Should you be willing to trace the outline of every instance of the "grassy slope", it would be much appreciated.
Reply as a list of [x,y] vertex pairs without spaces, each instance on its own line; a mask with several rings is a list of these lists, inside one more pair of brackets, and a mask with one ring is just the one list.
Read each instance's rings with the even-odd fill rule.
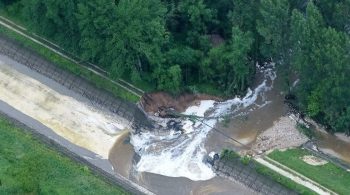
[[42,56],[46,59],[54,63],[64,70],[71,72],[84,78],[90,81],[94,84],[99,88],[102,88],[110,92],[116,96],[128,101],[136,102],[140,99],[133,94],[114,84],[106,79],[103,78],[82,67],[81,66],[70,61],[48,49],[23,36],[16,33],[0,25],[0,33],[17,41],[23,44],[25,47],[30,48]]
[[127,194],[123,189],[106,183],[102,180],[91,173],[88,168],[78,164],[56,152],[47,148],[41,143],[29,134],[9,123],[4,118],[0,117],[0,190],[0,194],[22,194],[26,193],[33,194],[112,194]]
[[316,195],[317,193],[299,184],[284,176],[283,176],[276,172],[264,166],[257,162],[255,162],[257,171],[261,174],[262,174],[268,177],[286,187],[290,189],[295,190],[298,194],[307,195]]
[[[313,195],[318,194],[311,190],[299,184],[284,176],[283,176],[267,167],[253,160],[250,160],[250,163],[254,163],[255,166],[258,173],[262,174],[279,183],[283,186],[289,189],[291,189],[302,195]],[[248,164],[246,157],[241,157],[236,153],[233,151],[227,150],[223,150],[223,151],[220,156],[225,160],[228,161],[232,159],[239,158],[241,158],[241,162],[244,164]]]
[[275,151],[270,154],[269,153],[269,157],[294,170],[311,179],[332,190],[340,194],[350,194],[350,173],[343,169],[331,163],[327,163],[326,165],[318,166],[313,166],[306,163],[303,160],[299,159],[305,155],[312,155],[308,151],[300,149],[291,149],[283,152],[279,151]]

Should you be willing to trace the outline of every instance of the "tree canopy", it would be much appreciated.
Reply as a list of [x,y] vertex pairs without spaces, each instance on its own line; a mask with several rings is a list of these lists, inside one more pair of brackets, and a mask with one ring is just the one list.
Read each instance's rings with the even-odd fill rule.
[[130,81],[152,83],[155,90],[163,90],[178,94],[187,89],[202,92],[210,92],[216,95],[232,96],[238,93],[244,93],[255,73],[255,63],[272,60],[277,63],[278,70],[288,83],[291,75],[298,77],[300,81],[296,88],[290,92],[296,95],[299,108],[310,116],[327,125],[332,132],[338,131],[350,133],[350,89],[348,85],[350,72],[350,0],[328,0],[316,1],[294,0],[254,0],[250,1],[240,0],[106,0],[92,1],[74,0],[48,1],[32,0],[0,0],[1,6],[36,33],[56,43],[60,46],[86,60],[97,64],[109,72],[112,77],[125,79]]

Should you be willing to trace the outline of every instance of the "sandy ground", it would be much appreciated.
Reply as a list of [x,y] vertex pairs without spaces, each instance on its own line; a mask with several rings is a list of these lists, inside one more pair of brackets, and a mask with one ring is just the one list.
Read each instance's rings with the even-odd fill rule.
[[252,149],[253,151],[262,152],[275,149],[282,149],[299,146],[308,141],[308,138],[303,134],[299,132],[296,128],[296,121],[288,117],[284,116],[279,119],[279,120],[275,122],[273,126],[262,133],[258,136],[256,142],[253,146]]
[[317,166],[324,165],[328,163],[327,161],[317,157],[310,155],[306,155],[301,158],[305,163],[306,163],[310,165]]
[[42,83],[14,69],[8,62],[0,61],[0,99],[16,109],[33,118],[55,131],[59,135],[65,138],[76,145],[83,147],[107,159],[109,151],[113,146],[119,135],[126,126],[123,125],[123,121],[118,117],[93,108],[86,103],[81,102],[72,97],[61,94]]

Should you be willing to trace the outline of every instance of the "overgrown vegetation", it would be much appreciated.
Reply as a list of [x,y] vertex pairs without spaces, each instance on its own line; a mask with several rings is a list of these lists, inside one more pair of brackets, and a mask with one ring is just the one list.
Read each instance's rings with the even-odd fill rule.
[[0,117],[0,178],[0,194],[115,194],[129,194],[119,187],[105,183],[102,179],[92,174],[88,167],[76,163],[53,150],[49,149],[22,129],[16,127],[5,119]]
[[305,125],[301,124],[297,124],[297,128],[299,131],[300,132],[305,135],[310,139],[311,139],[315,138],[315,132],[312,132],[314,131],[310,128],[307,128]]
[[235,159],[240,158],[240,155],[233,151],[231,150],[225,149],[221,152],[220,157],[221,159],[230,161],[231,160]]
[[133,0],[107,0],[93,1],[71,0],[54,1],[24,0],[1,0],[5,5],[4,13],[22,23],[32,31],[49,39],[86,60],[96,63],[116,77],[128,78],[136,83],[149,83],[157,89],[177,93],[185,89],[228,96],[244,92],[251,81],[255,71],[255,63],[273,59],[286,81],[295,72],[301,81],[291,93],[296,94],[298,107],[305,113],[329,127],[331,131],[350,133],[350,88],[348,87],[350,71],[349,65],[350,57],[349,53],[350,47],[350,0],[328,0],[316,1],[294,0],[255,0],[251,1],[237,0],[151,0],[147,1]]
[[350,190],[349,186],[350,180],[350,173],[347,171],[337,166],[330,162],[324,165],[316,166],[310,165],[304,162],[301,158],[306,155],[313,155],[306,150],[298,149],[290,149],[286,151],[275,151],[267,155],[271,158],[288,167],[315,181],[320,184],[332,190],[337,193],[342,194],[350,194]]

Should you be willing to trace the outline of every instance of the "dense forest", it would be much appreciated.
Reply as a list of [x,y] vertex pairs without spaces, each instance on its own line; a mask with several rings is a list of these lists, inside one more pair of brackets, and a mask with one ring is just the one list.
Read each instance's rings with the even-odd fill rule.
[[11,16],[24,24],[34,32],[45,37],[85,60],[95,63],[109,71],[114,78],[122,77],[137,82],[151,83],[159,90],[164,90],[176,93],[187,90],[218,94],[229,96],[244,92],[254,78],[256,62],[274,61],[277,65],[280,75],[284,76],[286,85],[290,86],[289,78],[296,77],[300,80],[296,88],[288,92],[296,96],[299,109],[326,125],[331,131],[350,132],[350,0],[221,0],[100,0],[96,1],[76,0],[0,0],[1,7]]

